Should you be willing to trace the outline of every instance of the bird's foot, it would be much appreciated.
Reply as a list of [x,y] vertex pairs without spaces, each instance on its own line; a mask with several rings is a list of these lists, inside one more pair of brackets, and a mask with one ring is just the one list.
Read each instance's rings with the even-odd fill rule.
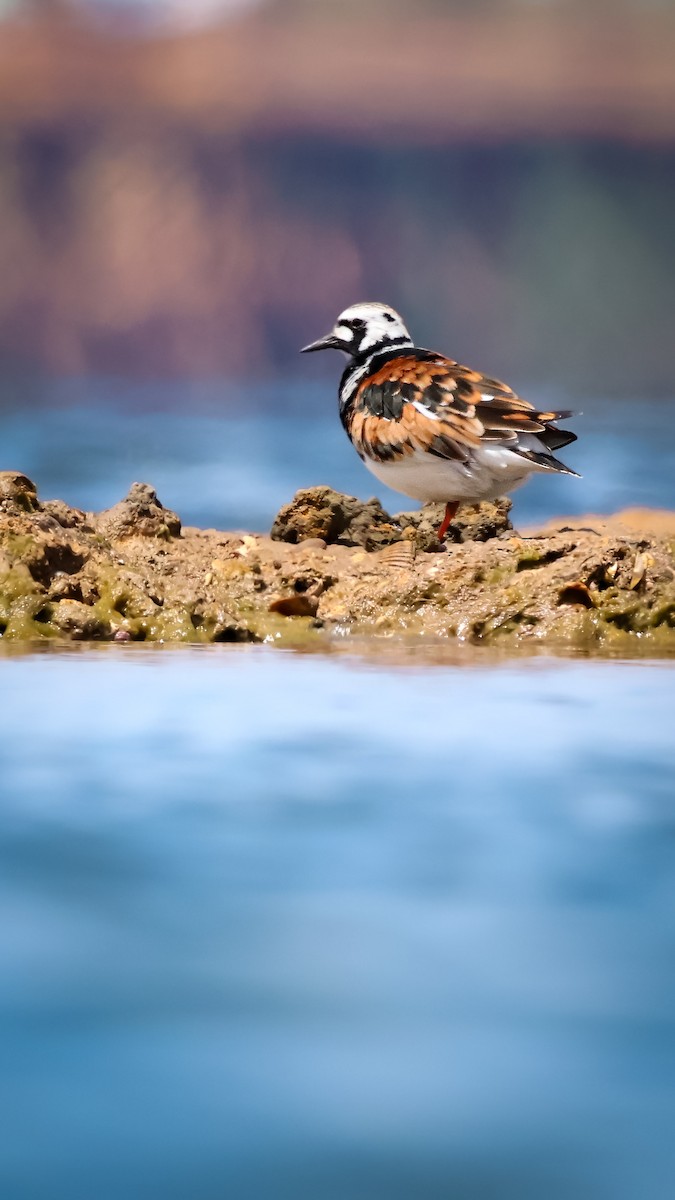
[[439,542],[443,543],[449,527],[456,515],[459,506],[459,502],[448,502],[446,505],[445,514],[437,534]]

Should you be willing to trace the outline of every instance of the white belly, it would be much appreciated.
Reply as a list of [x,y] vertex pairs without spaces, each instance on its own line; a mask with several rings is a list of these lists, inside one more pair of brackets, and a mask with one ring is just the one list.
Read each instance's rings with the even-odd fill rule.
[[541,470],[545,470],[502,447],[485,447],[473,450],[470,462],[465,464],[439,458],[420,451],[394,462],[380,462],[364,459],[365,465],[379,480],[395,491],[420,501],[471,502],[496,498],[510,492],[524,483],[531,474]]

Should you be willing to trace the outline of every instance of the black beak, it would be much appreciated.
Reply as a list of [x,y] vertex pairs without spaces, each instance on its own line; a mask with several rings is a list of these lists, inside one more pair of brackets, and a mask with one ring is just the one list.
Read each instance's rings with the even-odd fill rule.
[[300,353],[304,353],[313,352],[330,348],[339,349],[341,345],[340,341],[331,333],[309,344],[301,349]]

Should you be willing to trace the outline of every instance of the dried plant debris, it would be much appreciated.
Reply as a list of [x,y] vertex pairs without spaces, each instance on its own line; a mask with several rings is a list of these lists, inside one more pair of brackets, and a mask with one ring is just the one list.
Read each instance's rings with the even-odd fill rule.
[[508,500],[460,510],[445,546],[436,539],[440,505],[390,516],[375,499],[364,502],[323,487],[305,489],[278,513],[270,536],[183,528],[177,515],[164,507],[151,486],[136,483],[121,502],[101,514],[86,513],[56,500],[41,502],[35,484],[18,472],[0,473],[0,634],[5,642],[35,639],[126,642],[260,642],[318,648],[349,636],[355,639],[496,645],[512,650],[540,646],[592,653],[646,652],[666,655],[675,652],[675,538],[662,513],[653,530],[646,512],[638,529],[633,518],[583,518],[522,538],[512,529]]

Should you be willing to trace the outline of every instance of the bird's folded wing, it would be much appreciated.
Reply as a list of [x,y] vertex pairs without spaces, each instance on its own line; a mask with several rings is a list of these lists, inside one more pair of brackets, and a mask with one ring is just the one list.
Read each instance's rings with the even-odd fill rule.
[[549,424],[572,414],[566,411],[539,412],[504,384],[443,357],[421,352],[424,358],[415,354],[396,356],[366,377],[357,390],[349,420],[349,433],[360,455],[380,461],[395,460],[422,451],[441,458],[468,461],[472,450],[485,443],[523,452],[522,435],[535,435],[547,449],[555,449],[574,440],[576,436]]

